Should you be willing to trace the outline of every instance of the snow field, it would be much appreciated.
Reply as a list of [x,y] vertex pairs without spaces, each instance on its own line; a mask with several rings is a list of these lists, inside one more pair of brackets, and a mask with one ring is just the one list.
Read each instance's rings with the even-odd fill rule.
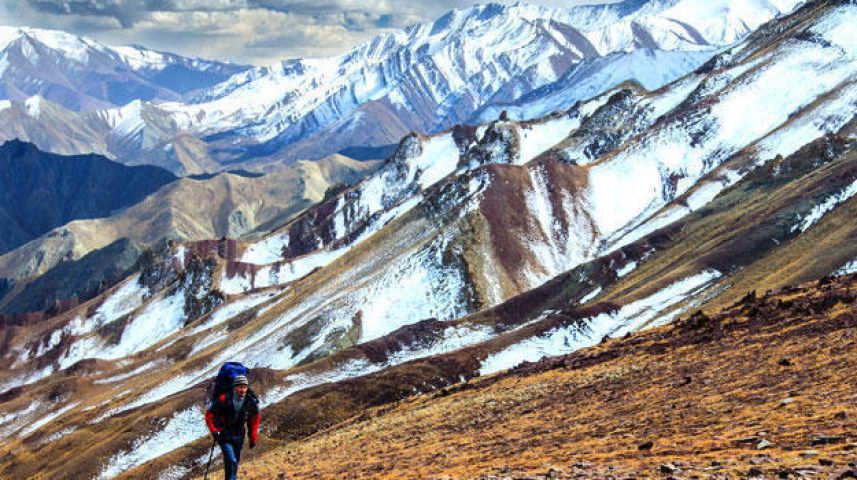
[[570,133],[580,125],[580,118],[564,115],[559,118],[533,124],[528,128],[519,128],[518,130],[520,137],[520,155],[518,159],[513,159],[513,163],[520,164],[526,164],[552,147],[564,140]]
[[[614,314],[602,314],[578,323],[553,329],[538,337],[533,337],[489,355],[482,363],[480,373],[485,375],[511,368],[525,361],[535,362],[545,356],[554,356],[567,354],[596,344],[606,335],[617,337],[639,329],[654,321],[662,322],[669,321],[681,312],[676,310],[666,311],[671,307],[699,292],[720,276],[719,272],[711,270],[684,279],[674,283],[650,296],[627,305]],[[586,296],[595,297],[600,288]],[[583,299],[581,304],[589,300]]]
[[262,265],[270,264],[281,260],[283,249],[289,246],[289,237],[288,233],[281,233],[266,238],[250,246],[242,255],[241,262]]
[[844,275],[853,273],[857,272],[857,258],[848,262],[838,269],[832,273],[834,275]]
[[105,480],[113,478],[124,472],[155,458],[159,457],[193,441],[208,435],[207,429],[204,422],[204,413],[200,408],[192,407],[177,413],[167,421],[163,429],[155,433],[137,440],[131,450],[119,453],[113,456],[102,469],[98,479]]
[[[819,96],[833,89],[853,72],[853,51],[833,57],[819,45],[792,44],[785,50],[767,54],[774,61],[744,75],[720,94],[719,101],[711,107],[712,123],[704,127],[709,130],[695,147],[689,147],[686,133],[673,127],[666,128],[619,154],[606,164],[597,165],[590,170],[590,196],[593,206],[593,216],[601,232],[610,235],[645,212],[652,212],[665,203],[662,190],[663,178],[670,174],[680,174],[676,195],[683,193],[714,165],[726,158],[725,152],[734,152],[773,131],[788,120],[790,114],[810,104]],[[814,138],[819,129],[800,122],[788,133],[803,133],[784,145],[786,151]],[[804,89],[793,89],[791,85],[800,84],[806,71],[817,72],[818,81]],[[702,203],[717,194],[715,185],[696,198]],[[676,212],[669,222],[679,218],[688,212]],[[834,111],[846,106],[829,106]],[[778,145],[775,139],[767,145]]]

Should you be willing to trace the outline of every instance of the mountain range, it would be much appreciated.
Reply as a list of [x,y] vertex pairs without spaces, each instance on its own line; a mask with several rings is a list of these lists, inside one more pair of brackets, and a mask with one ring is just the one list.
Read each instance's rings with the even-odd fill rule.
[[[158,165],[180,175],[238,168],[264,170],[268,165],[300,159],[316,159],[344,151],[366,158],[376,156],[408,132],[433,133],[492,114],[501,105],[538,102],[539,96],[557,97],[568,103],[586,98],[627,78],[626,73],[647,72],[639,77],[646,87],[656,88],[696,66],[774,16],[792,10],[798,0],[758,0],[737,4],[721,1],[705,7],[697,0],[626,0],[621,3],[554,9],[520,3],[509,6],[491,4],[456,10],[433,22],[381,35],[335,58],[287,60],[277,65],[243,70],[222,82],[186,95],[179,101],[141,95],[119,107],[77,112],[58,96],[12,97],[0,116],[6,126],[0,138],[22,138],[57,154],[98,153],[124,163]],[[191,70],[227,72],[228,66],[137,50],[105,48],[87,39],[63,39],[67,58],[75,60],[95,58],[93,51],[118,52],[116,61],[145,73],[167,64]],[[25,32],[6,48],[28,43],[33,34]],[[23,65],[35,62],[29,49],[18,59]],[[90,87],[109,85],[109,81],[83,79]],[[75,77],[76,70],[61,69],[58,75]],[[128,86],[124,93],[133,97],[135,87]],[[40,36],[50,38],[60,35],[43,31]],[[589,87],[581,74],[592,77]],[[9,71],[27,70],[17,65]],[[79,68],[91,71],[85,62]]]
[[0,254],[8,252],[23,244],[73,220],[108,216],[119,210],[129,207],[177,178],[165,170],[150,166],[127,167],[95,155],[68,157],[41,152],[31,144],[15,140],[4,143],[0,148]]
[[66,157],[41,152],[31,144],[11,140],[0,148],[1,177],[4,207],[0,207],[0,214],[6,219],[4,237],[8,241],[18,240],[0,253],[0,275],[6,287],[0,294],[0,313],[20,313],[47,309],[59,300],[85,297],[104,281],[132,267],[143,250],[162,245],[168,240],[191,240],[258,235],[287,221],[306,208],[322,200],[329,190],[352,184],[377,168],[377,162],[360,162],[336,155],[315,162],[299,161],[268,174],[253,174],[237,171],[197,177],[177,178],[161,168],[150,166],[127,167],[98,156]]
[[103,109],[122,106],[135,100],[176,101],[195,91],[211,87],[251,67],[187,57],[150,50],[140,46],[110,47],[90,39],[58,31],[21,27],[0,26],[0,98],[23,102],[35,95],[74,111]]
[[[191,137],[206,149],[220,142],[238,145],[214,163],[271,169],[268,159],[287,159],[286,149],[325,135],[325,116],[367,116],[359,146],[381,147],[368,138],[389,126],[376,116],[393,97],[430,121],[401,137],[389,158],[365,169],[341,168],[354,183],[322,181],[314,197],[280,216],[253,222],[227,217],[223,229],[246,223],[251,235],[166,242],[143,251],[121,280],[101,285],[92,298],[37,321],[5,323],[0,362],[0,430],[8,454],[0,458],[4,477],[65,476],[74,478],[192,478],[203,473],[210,443],[201,418],[206,385],[223,361],[240,360],[251,368],[253,388],[262,396],[264,426],[261,456],[250,467],[257,476],[291,475],[311,467],[288,458],[295,451],[318,457],[318,469],[332,476],[479,474],[515,459],[523,469],[576,455],[595,461],[607,454],[602,439],[616,439],[625,474],[636,474],[692,456],[694,472],[709,455],[728,457],[727,474],[747,467],[746,445],[755,450],[763,439],[784,442],[772,450],[796,463],[797,435],[830,435],[820,446],[847,444],[848,414],[823,428],[809,425],[803,413],[779,424],[795,430],[772,430],[747,404],[786,409],[809,388],[827,389],[796,404],[832,418],[848,395],[841,371],[848,364],[855,315],[850,287],[857,269],[857,6],[852,2],[629,2],[555,11],[524,5],[480,6],[454,12],[430,24],[384,35],[335,60],[283,62],[278,68],[250,69],[184,102],[133,104],[171,115],[198,109]],[[289,82],[375,58],[384,69],[363,69],[361,89],[331,98],[316,91],[302,100],[341,98],[315,114],[288,114],[302,108],[301,98],[280,102]],[[444,72],[466,72],[474,57],[484,76],[391,94],[394,68],[425,57]],[[386,456],[376,435],[388,435],[390,446],[431,463],[418,472],[401,470],[402,460]],[[623,75],[656,63],[679,76],[665,85]],[[653,379],[700,391],[717,401],[690,406],[691,397],[666,393]],[[503,410],[532,427],[526,439],[503,437],[508,418],[497,420]],[[497,58],[568,64],[527,74]],[[790,362],[815,360],[816,377],[780,373]],[[591,45],[595,53],[584,60],[555,45]],[[662,52],[668,44],[707,53],[697,59]],[[152,216],[145,200],[125,210],[133,220]],[[399,44],[417,47],[390,63],[382,59]],[[245,98],[244,110],[228,111],[226,99]],[[254,124],[244,124],[241,115],[257,109]],[[614,430],[601,432],[592,421],[599,418]],[[658,432],[653,439],[621,436]],[[172,181],[161,192],[194,180]],[[700,441],[702,431],[722,438]],[[198,181],[224,181],[230,173]]]

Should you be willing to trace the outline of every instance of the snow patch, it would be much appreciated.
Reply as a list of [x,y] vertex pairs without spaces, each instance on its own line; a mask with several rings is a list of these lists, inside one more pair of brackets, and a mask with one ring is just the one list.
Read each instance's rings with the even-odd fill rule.
[[118,382],[135,376],[145,371],[157,368],[165,363],[161,360],[158,360],[149,362],[127,372],[109,377],[95,380],[92,382],[95,384],[106,384]]
[[131,449],[114,455],[103,468],[98,478],[102,480],[111,479],[129,470],[170,452],[182,446],[207,435],[208,431],[205,425],[203,412],[200,408],[191,407],[177,413],[169,419],[161,430],[145,438],[137,439]]
[[281,260],[283,256],[283,250],[289,246],[289,233],[284,233],[271,236],[253,244],[242,254],[241,262],[262,265],[274,263]]
[[581,305],[586,303],[598,296],[601,292],[603,288],[599,286],[581,298],[579,303],[581,304]]
[[205,321],[191,329],[188,335],[194,335],[213,327],[220,325],[230,319],[253,308],[262,303],[274,297],[282,291],[276,290],[267,292],[250,295],[228,303],[219,306]]
[[845,275],[857,272],[857,259],[854,259],[844,265],[835,271],[834,271],[833,275]]
[[619,278],[623,277],[632,271],[637,267],[637,261],[631,261],[617,270],[616,273]]
[[421,188],[425,189],[429,187],[450,174],[454,172],[459,160],[459,151],[451,134],[446,134],[431,138],[423,144],[422,154],[415,158],[409,161],[411,168],[419,172],[418,182]]
[[33,372],[25,373],[6,381],[0,387],[0,391],[5,391],[12,388],[32,384],[48,376],[54,372],[54,368],[53,365],[48,365]]
[[86,320],[78,319],[71,331],[73,335],[80,335],[88,333],[129,313],[139,307],[143,301],[149,294],[148,287],[141,285],[139,276],[134,276],[123,284],[99,306],[94,315]]
[[857,181],[854,181],[843,190],[827,198],[822,202],[814,207],[800,222],[791,228],[791,232],[799,231],[804,232],[821,219],[826,214],[832,210],[838,205],[848,200],[857,193]]
[[538,337],[532,337],[490,355],[481,363],[480,374],[486,375],[511,368],[525,361],[534,362],[546,356],[554,356],[566,354],[595,344],[608,333],[614,324],[612,318],[606,315],[600,316],[577,322],[573,325],[560,327],[551,330]]
[[39,419],[28,424],[18,435],[21,438],[25,437],[43,426],[59,417],[68,411],[76,407],[79,403],[71,403],[49,414],[41,416]]
[[182,327],[185,319],[183,290],[179,290],[170,296],[160,298],[150,303],[139,313],[130,320],[129,324],[125,327],[117,344],[108,346],[98,335],[90,334],[75,341],[60,361],[61,368],[65,368],[83,359],[88,358],[116,359],[128,356],[154,345]]
[[541,335],[527,339],[488,356],[481,364],[480,373],[486,375],[513,367],[525,361],[534,362],[546,356],[564,355],[595,344],[607,335],[617,337],[629,332],[637,330],[655,320],[660,323],[670,320],[681,312],[677,310],[666,311],[671,307],[691,296],[700,292],[712,281],[720,276],[720,272],[709,270],[676,282],[651,296],[625,306],[613,314],[603,314],[568,325],[555,328]]
[[667,312],[667,309],[684,300],[702,291],[714,280],[720,277],[721,273],[715,270],[707,270],[676,282],[648,297],[622,307],[616,315],[616,319],[621,319],[621,323],[611,332],[611,336],[622,336],[652,323],[659,324],[666,323],[681,312],[675,310]]
[[74,426],[70,426],[56,432],[47,437],[39,442],[39,446],[47,445],[48,444],[53,443],[70,434],[76,431],[80,427]]
[[576,116],[572,118],[566,115],[560,118],[534,124],[519,129],[520,139],[520,156],[516,163],[523,164],[527,163],[557,144],[561,142],[575,129],[580,125],[580,118]]

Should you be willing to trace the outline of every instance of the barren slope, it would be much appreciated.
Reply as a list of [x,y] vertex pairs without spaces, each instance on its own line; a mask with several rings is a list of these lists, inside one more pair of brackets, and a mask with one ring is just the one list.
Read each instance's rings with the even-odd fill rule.
[[364,412],[311,436],[283,443],[273,439],[275,450],[252,458],[242,468],[248,478],[476,478],[523,478],[525,474],[547,474],[552,465],[565,478],[613,476],[617,478],[659,477],[671,473],[681,478],[697,475],[724,478],[746,477],[752,471],[765,478],[787,478],[841,471],[857,459],[857,401],[852,373],[857,369],[857,311],[854,304],[857,276],[815,282],[747,298],[721,311],[695,314],[667,326],[609,341],[569,355],[526,364],[507,373],[474,380],[444,390]]

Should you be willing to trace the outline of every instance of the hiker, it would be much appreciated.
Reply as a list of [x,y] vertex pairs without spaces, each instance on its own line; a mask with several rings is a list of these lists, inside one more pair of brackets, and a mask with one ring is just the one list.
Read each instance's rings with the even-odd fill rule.
[[249,446],[252,450],[256,446],[258,439],[258,428],[260,421],[258,399],[249,387],[247,377],[243,375],[236,375],[232,382],[232,387],[229,391],[221,393],[210,400],[205,416],[206,423],[212,435],[222,450],[224,462],[225,480],[233,480],[237,478],[238,465],[245,434],[249,437]]

